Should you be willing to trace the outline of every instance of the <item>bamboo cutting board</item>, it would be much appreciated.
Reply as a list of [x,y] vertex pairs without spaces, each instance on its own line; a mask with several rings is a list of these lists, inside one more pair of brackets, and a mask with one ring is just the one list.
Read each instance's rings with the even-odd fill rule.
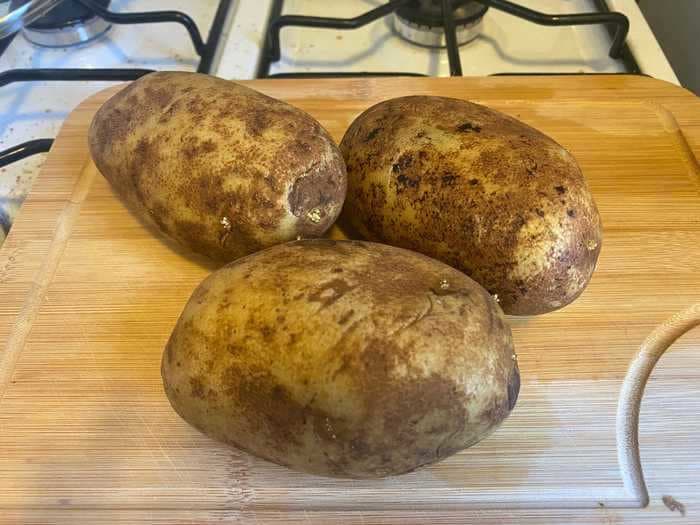
[[[700,306],[665,324],[666,319],[700,301],[700,171],[693,152],[700,152],[700,101],[687,91],[649,78],[630,76],[439,78],[408,78],[252,81],[248,85],[299,106],[318,118],[338,140],[354,117],[379,100],[406,94],[434,94],[474,100],[515,116],[552,136],[576,156],[598,202],[606,235],[598,269],[584,296],[561,311],[529,319],[511,319],[523,382],[517,409],[498,431],[482,443],[442,463],[406,476],[375,481],[340,481],[294,473],[209,440],[175,416],[163,392],[158,368],[162,349],[188,296],[210,268],[176,249],[140,224],[121,204],[89,159],[85,135],[92,115],[114,89],[87,100],[68,119],[0,255],[0,523],[211,523],[220,521],[342,523],[700,523],[700,329],[681,334],[700,321]],[[650,498],[648,508],[636,463],[635,404],[657,354],[681,336],[653,372],[641,408],[639,445]],[[643,341],[656,329],[630,370]],[[623,402],[616,422],[621,389]]]

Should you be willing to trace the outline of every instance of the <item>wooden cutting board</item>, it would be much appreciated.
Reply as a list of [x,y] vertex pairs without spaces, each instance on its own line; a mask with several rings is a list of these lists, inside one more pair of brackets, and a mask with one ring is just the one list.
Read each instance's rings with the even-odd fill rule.
[[[700,329],[682,335],[654,371],[642,404],[640,431],[641,453],[650,495],[648,508],[628,464],[619,465],[616,431],[634,463],[634,436],[623,434],[635,407],[616,424],[617,403],[628,367],[646,337],[661,324],[652,341],[666,346],[698,319],[700,308],[665,326],[663,321],[700,300],[700,170],[692,152],[700,152],[700,101],[687,91],[663,82],[635,76],[439,78],[408,78],[252,81],[248,85],[299,106],[319,119],[338,141],[353,118],[377,101],[399,95],[432,94],[475,100],[512,115],[554,137],[577,157],[598,203],[606,232],[598,270],[583,297],[561,311],[529,319],[511,319],[524,384],[516,410],[498,431],[482,443],[439,464],[413,474],[377,481],[339,481],[295,473],[209,440],[182,421],[170,407],[160,385],[159,363],[163,347],[188,296],[210,268],[176,249],[145,227],[123,207],[89,159],[86,137],[91,116],[116,88],[85,101],[67,120],[0,254],[0,523],[147,523],[207,523],[222,520],[259,522],[434,523],[700,523]],[[635,374],[652,363],[642,358]]]

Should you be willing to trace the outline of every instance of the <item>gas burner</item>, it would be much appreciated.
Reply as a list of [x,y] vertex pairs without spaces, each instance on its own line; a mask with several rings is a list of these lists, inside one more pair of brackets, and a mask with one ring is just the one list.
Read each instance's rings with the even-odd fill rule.
[[[93,40],[104,34],[112,25],[98,16],[88,8],[73,0],[64,0],[45,15],[26,26],[23,30],[24,37],[34,44],[46,47],[67,47],[82,44]],[[12,0],[11,9],[19,8],[30,0]],[[97,4],[106,9],[110,5],[110,0],[96,0]]]
[[[399,36],[412,43],[428,47],[446,47],[444,31],[441,0],[417,0],[397,9],[393,18],[395,30]],[[458,45],[463,45],[474,39],[481,32],[482,20],[488,8],[473,0],[452,0],[455,25]]]

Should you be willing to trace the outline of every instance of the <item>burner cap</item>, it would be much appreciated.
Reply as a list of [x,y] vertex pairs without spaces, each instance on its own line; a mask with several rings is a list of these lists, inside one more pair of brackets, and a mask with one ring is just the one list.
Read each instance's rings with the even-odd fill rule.
[[[75,45],[90,41],[105,33],[112,25],[98,17],[88,8],[73,0],[64,0],[46,14],[25,27],[23,33],[28,40],[35,44],[48,47],[63,47]],[[11,0],[11,10],[26,4],[30,0]],[[95,0],[101,7],[108,8],[111,0]]]
[[[444,33],[441,0],[416,0],[398,9],[394,14],[394,27],[399,36],[411,42],[422,46],[433,47],[446,47]],[[481,31],[482,18],[489,8],[473,0],[452,0],[454,19],[458,45],[463,45],[474,39]]]
[[[443,26],[442,8],[442,4],[441,0],[416,0],[398,8],[396,12],[397,16],[407,22],[417,25],[430,28]],[[452,0],[454,14],[455,26],[465,25],[479,21],[489,8],[473,0]]]

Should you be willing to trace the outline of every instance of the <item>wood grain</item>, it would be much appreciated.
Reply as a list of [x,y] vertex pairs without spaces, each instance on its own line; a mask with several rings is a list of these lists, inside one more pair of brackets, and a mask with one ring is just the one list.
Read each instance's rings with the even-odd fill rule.
[[[91,116],[113,90],[89,99],[69,117],[0,254],[0,514],[0,523],[210,523],[229,520],[267,522],[430,523],[688,523],[699,519],[700,335],[696,329],[680,337],[652,374],[642,404],[639,441],[651,503],[645,510],[626,488],[617,462],[616,407],[625,372],[645,338],[666,319],[700,300],[700,175],[695,154],[700,150],[700,102],[687,91],[649,78],[629,76],[588,77],[506,77],[447,79],[260,80],[248,85],[310,111],[339,140],[352,119],[369,106],[390,97],[411,94],[438,94],[477,101],[515,116],[553,136],[576,156],[597,200],[603,218],[605,237],[598,269],[584,296],[564,310],[535,318],[511,319],[523,380],[518,408],[503,426],[484,442],[442,463],[410,475],[378,481],[337,481],[294,473],[213,442],[190,428],[173,413],[162,391],[158,368],[162,348],[190,292],[212,267],[185,254],[142,225],[118,201],[89,159],[85,135]],[[686,506],[686,518],[664,506],[661,498],[668,494]]]

